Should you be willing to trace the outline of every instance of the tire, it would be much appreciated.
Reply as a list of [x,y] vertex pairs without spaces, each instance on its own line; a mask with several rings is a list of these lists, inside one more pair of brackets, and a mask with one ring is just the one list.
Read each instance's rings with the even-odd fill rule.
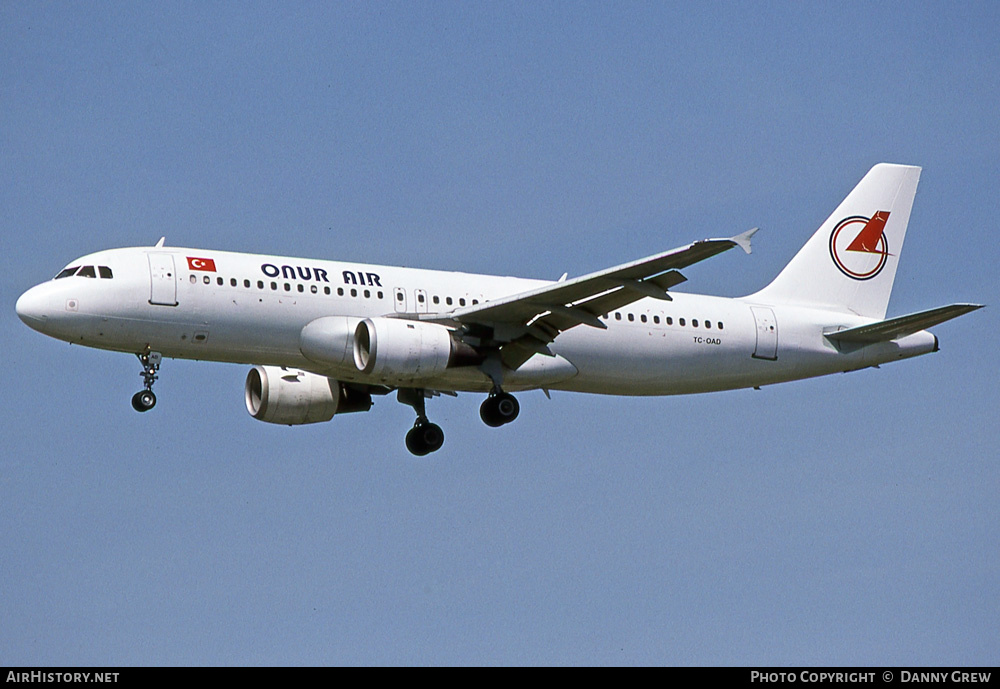
[[499,393],[488,398],[481,404],[480,415],[483,422],[492,427],[498,427],[511,422],[516,419],[519,413],[519,404],[514,396],[508,393]]
[[405,435],[405,443],[408,451],[415,456],[423,456],[427,454],[422,444],[416,427],[414,427]]
[[150,390],[143,390],[133,395],[131,403],[134,409],[138,412],[145,412],[153,408],[156,403],[156,395]]
[[421,441],[426,449],[425,455],[439,450],[443,446],[444,440],[444,434],[441,428],[437,424],[429,423],[419,427],[419,433]]
[[497,409],[496,397],[489,397],[481,404],[480,411],[480,415],[483,422],[490,427],[497,427],[502,426],[504,422]]
[[496,396],[496,409],[499,416],[504,424],[509,423],[515,420],[519,414],[519,404],[515,397],[508,393],[502,393]]
[[444,434],[441,428],[437,424],[429,423],[424,423],[415,426],[406,434],[405,441],[406,447],[413,455],[421,457],[436,451],[442,447],[444,440]]

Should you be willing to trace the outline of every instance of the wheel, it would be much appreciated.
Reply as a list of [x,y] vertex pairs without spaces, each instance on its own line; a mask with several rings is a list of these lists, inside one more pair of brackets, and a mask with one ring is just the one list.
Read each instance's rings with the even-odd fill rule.
[[519,404],[515,397],[508,393],[499,393],[496,398],[496,407],[498,414],[503,420],[504,424],[509,423],[515,420],[519,414]]
[[503,425],[503,419],[501,418],[497,409],[496,397],[490,396],[481,404],[480,411],[480,415],[483,422],[487,425],[493,427],[498,427]]
[[519,404],[513,395],[501,392],[486,399],[482,404],[480,410],[480,415],[483,422],[492,427],[498,427],[511,422],[516,419],[519,413]]
[[437,424],[429,423],[422,423],[414,426],[406,435],[405,441],[407,449],[413,454],[417,456],[423,456],[436,451],[442,447],[444,440],[444,434],[441,428]]
[[443,430],[436,424],[428,423],[419,428],[419,432],[422,442],[426,449],[426,453],[431,453],[437,451],[443,446],[444,438]]
[[156,403],[156,395],[150,390],[143,390],[136,393],[132,398],[131,403],[134,409],[139,412],[144,412],[153,408]]

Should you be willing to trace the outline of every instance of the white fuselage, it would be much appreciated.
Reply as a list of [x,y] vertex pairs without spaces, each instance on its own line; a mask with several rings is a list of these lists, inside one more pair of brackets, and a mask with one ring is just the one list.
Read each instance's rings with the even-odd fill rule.
[[[165,357],[292,367],[359,384],[392,384],[363,374],[349,357],[340,365],[320,364],[302,355],[302,328],[319,318],[333,316],[357,319],[400,314],[441,313],[551,284],[538,280],[193,249],[155,247],[101,251],[74,261],[72,265],[108,266],[113,278],[72,276],[43,283],[25,293],[18,302],[18,313],[31,327],[56,338],[92,347],[135,353],[158,351]],[[581,324],[558,335],[549,348],[555,356],[535,355],[515,371],[507,371],[504,385],[511,390],[542,388],[619,395],[670,395],[750,387],[862,368],[935,351],[936,339],[925,330],[891,342],[847,346],[834,344],[823,334],[865,324],[874,320],[832,310],[759,303],[750,297],[732,299],[671,292],[672,301],[645,298],[601,317],[606,330]],[[418,387],[447,391],[489,391],[491,380],[475,366],[449,369]],[[215,270],[205,270],[206,262],[192,264],[189,258],[210,259]]]

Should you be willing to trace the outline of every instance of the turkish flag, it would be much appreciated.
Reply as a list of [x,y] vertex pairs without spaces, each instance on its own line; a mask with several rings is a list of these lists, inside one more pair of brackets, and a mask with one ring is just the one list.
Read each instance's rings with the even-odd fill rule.
[[187,257],[188,266],[190,270],[206,271],[211,272],[216,272],[216,268],[214,259],[208,258],[201,258]]

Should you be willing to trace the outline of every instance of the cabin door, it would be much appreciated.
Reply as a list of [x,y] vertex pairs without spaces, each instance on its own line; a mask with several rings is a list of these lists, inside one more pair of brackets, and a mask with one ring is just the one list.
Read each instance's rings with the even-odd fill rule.
[[751,306],[756,325],[756,345],[752,357],[763,359],[776,360],[777,342],[778,337],[776,320],[772,309],[765,307]]

